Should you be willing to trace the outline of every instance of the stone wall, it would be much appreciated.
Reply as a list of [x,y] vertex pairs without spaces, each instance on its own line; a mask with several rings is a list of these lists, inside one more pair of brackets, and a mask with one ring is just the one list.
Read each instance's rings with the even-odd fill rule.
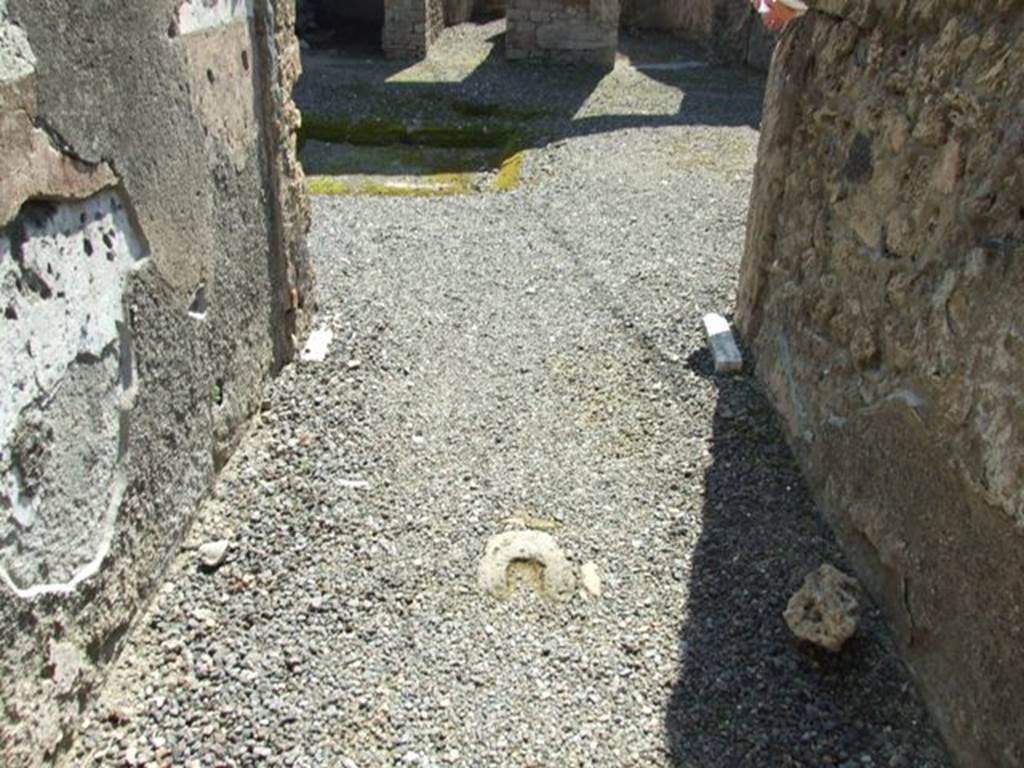
[[248,417],[259,407],[264,378],[289,359],[306,320],[310,279],[303,243],[307,217],[294,150],[295,111],[289,95],[298,67],[289,0],[139,0],[115,3],[93,0],[0,0],[0,349],[0,701],[0,763],[8,767],[37,765],[61,751],[138,610],[151,594],[219,466],[230,454]]
[[385,55],[389,58],[402,59],[417,59],[425,57],[431,45],[444,28],[444,0],[386,0],[383,36],[383,46]]
[[443,0],[444,23],[447,27],[463,23],[468,21],[473,17],[474,11],[474,4],[473,0]]
[[679,0],[621,0],[620,26],[624,28],[670,31],[699,36],[710,34],[715,0],[693,0],[689,2],[679,2]]
[[385,56],[396,59],[419,59],[425,57],[431,45],[441,33],[446,23],[453,24],[468,20],[472,9],[471,0],[347,0],[343,3],[332,0],[298,0],[297,5],[299,19],[298,32],[311,38],[318,32],[342,32],[342,38],[368,34],[375,26],[380,28],[380,40]]
[[444,0],[444,21],[446,26],[451,26],[466,22],[472,19],[481,19],[498,18],[505,15],[506,7],[506,0]]
[[1024,231],[1024,0],[817,0],[811,13],[786,29],[775,56],[769,79],[736,318],[820,501],[862,577],[889,615],[911,668],[961,765],[979,767],[1024,765],[1024,665],[1020,661],[1024,627]]
[[472,15],[477,18],[496,18],[504,16],[507,10],[507,0],[474,0]]
[[558,57],[584,60],[610,67],[614,64],[618,41],[619,0],[508,0],[507,9],[506,54],[510,60],[534,57]]
[[685,2],[674,0],[622,0],[620,22],[622,28],[666,31],[705,46],[712,57],[723,62],[733,64],[742,63],[762,70],[767,69],[776,37],[764,29],[750,3],[739,0],[692,0]]

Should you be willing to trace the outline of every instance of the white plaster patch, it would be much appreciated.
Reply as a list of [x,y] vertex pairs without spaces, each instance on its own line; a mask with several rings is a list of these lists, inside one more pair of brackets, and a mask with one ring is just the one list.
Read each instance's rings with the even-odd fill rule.
[[301,352],[301,358],[303,361],[322,362],[326,357],[331,343],[333,339],[333,331],[326,329],[318,329],[311,332]]
[[0,348],[5,364],[0,370],[0,444],[8,443],[20,410],[43,393],[52,389],[75,359],[83,355],[98,357],[120,337],[117,326],[123,319],[121,296],[127,276],[146,254],[116,193],[106,191],[84,202],[59,205],[51,216],[24,221],[24,242],[14,244],[9,235],[0,235],[0,294],[5,316]]
[[7,11],[7,0],[0,0],[0,83],[6,83],[18,80],[33,73],[36,65],[36,59],[30,45],[26,34],[22,28],[10,20]]
[[119,469],[122,447],[122,414],[130,407],[134,389],[130,340],[124,321],[123,294],[129,275],[147,254],[117,193],[108,191],[77,203],[27,205],[15,223],[0,235],[0,354],[5,362],[0,371],[0,506],[5,512],[0,520],[0,577],[20,596],[70,589],[95,572],[104,557],[123,490]]
[[186,35],[224,26],[238,19],[252,18],[254,14],[253,0],[187,0],[179,8],[177,18],[177,27],[179,34]]

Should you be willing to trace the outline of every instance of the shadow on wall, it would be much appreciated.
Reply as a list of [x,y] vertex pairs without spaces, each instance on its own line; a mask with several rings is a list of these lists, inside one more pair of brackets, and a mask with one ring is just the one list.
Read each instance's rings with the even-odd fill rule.
[[[858,633],[835,658],[801,649],[792,642],[782,616],[787,601],[808,573],[827,560],[848,571],[828,526],[819,515],[767,401],[752,376],[715,377],[718,390],[711,449],[712,463],[706,472],[702,530],[691,565],[686,619],[680,631],[680,672],[665,709],[667,746],[678,768],[717,766],[939,766],[950,765],[937,735],[927,723],[927,715],[891,645],[881,613],[868,605]],[[706,349],[692,354],[687,365],[702,376],[714,377],[713,363]]]
[[382,51],[382,37],[385,18],[385,0],[346,0],[342,2],[316,2],[312,0],[296,0],[297,16],[297,32],[307,44],[317,47],[345,46],[350,51],[368,55],[379,55]]

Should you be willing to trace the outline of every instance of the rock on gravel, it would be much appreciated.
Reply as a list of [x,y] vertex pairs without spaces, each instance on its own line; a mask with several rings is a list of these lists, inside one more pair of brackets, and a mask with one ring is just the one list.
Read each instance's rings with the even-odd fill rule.
[[492,536],[487,543],[484,556],[479,565],[478,582],[482,590],[499,599],[507,599],[520,580],[543,596],[559,601],[565,601],[571,598],[576,586],[576,581],[571,565],[554,538],[548,533],[532,530],[509,531]]
[[214,569],[220,566],[225,560],[229,546],[229,541],[224,539],[204,543],[199,547],[198,552],[200,563],[204,568],[210,569]]
[[600,571],[597,565],[592,562],[588,562],[580,567],[580,582],[585,591],[590,595],[596,597],[601,597],[603,590],[602,581]]
[[799,640],[811,643],[832,653],[838,653],[856,631],[862,610],[861,601],[862,589],[857,581],[830,564],[825,563],[806,577],[801,587],[791,598],[784,613],[785,620],[791,632]]

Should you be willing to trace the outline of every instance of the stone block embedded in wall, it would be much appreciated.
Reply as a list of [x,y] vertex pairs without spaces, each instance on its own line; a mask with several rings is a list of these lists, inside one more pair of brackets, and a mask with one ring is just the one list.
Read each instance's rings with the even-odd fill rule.
[[884,606],[935,717],[964,766],[1008,766],[1023,764],[1024,669],[1017,661],[1024,623],[1024,302],[1024,80],[1024,3],[884,3],[873,0],[822,0],[783,33],[770,70],[736,317],[812,485],[864,582]]

